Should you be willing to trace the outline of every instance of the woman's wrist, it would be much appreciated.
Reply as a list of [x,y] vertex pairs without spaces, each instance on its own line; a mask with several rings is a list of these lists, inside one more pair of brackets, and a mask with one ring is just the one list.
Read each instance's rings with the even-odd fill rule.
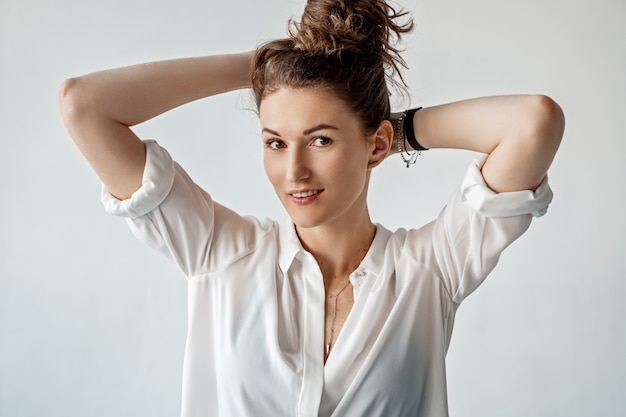
[[428,149],[419,144],[415,136],[414,121],[415,114],[422,108],[420,108],[408,109],[402,112],[392,113],[389,120],[392,124],[394,132],[394,142],[390,154],[399,153],[407,168],[416,162],[417,158],[423,150]]
[[415,128],[415,116],[418,111],[422,109],[422,107],[406,110],[406,115],[404,119],[404,138],[406,142],[406,146],[411,148],[411,150],[418,151],[424,151],[429,149],[421,145],[416,137]]
[[236,54],[239,61],[237,69],[240,79],[240,88],[251,88],[251,80],[250,76],[256,51],[252,50]]
[[393,143],[390,150],[389,155],[396,154],[399,152],[399,149],[402,149],[402,144],[403,136],[402,138],[403,124],[403,120],[404,112],[397,112],[395,113],[391,113],[389,120],[392,125],[394,134],[393,137]]

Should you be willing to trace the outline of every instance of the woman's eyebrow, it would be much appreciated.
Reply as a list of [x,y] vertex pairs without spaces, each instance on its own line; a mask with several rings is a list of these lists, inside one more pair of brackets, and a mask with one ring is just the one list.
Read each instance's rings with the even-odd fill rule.
[[280,137],[280,134],[278,132],[268,128],[263,128],[262,131],[262,133],[266,132],[271,134],[272,135]]
[[329,129],[336,130],[340,130],[336,127],[331,125],[325,124],[320,124],[318,125],[313,127],[304,131],[303,130],[303,135],[308,135],[318,130]]
[[[303,131],[303,135],[308,135],[316,131],[326,129],[339,130],[339,128],[332,125],[326,124],[320,124]],[[269,128],[263,128],[261,133],[266,132],[276,136],[280,136],[280,134],[276,131]]]

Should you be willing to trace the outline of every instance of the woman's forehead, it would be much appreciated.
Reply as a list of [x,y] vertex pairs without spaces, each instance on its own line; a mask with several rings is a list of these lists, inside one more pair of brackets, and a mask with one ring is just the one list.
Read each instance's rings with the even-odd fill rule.
[[261,102],[259,108],[259,114],[261,121],[265,121],[288,119],[305,119],[309,118],[316,119],[322,118],[326,120],[340,119],[356,116],[346,102],[340,98],[333,92],[327,89],[313,88],[295,88],[281,87],[264,98]]
[[280,89],[265,98],[261,103],[259,114],[262,130],[276,134],[304,134],[315,129],[319,130],[319,126],[338,131],[360,129],[359,120],[346,103],[331,92],[317,89]]

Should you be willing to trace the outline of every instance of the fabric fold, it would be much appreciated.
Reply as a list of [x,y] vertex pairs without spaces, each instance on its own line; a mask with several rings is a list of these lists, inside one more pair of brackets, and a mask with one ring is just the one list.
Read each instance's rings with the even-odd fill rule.
[[145,140],[146,152],[146,160],[142,178],[142,186],[132,194],[130,198],[123,200],[115,198],[102,184],[101,193],[101,200],[108,214],[129,218],[134,218],[142,216],[150,212],[160,205],[165,199],[171,190],[175,175],[174,163],[169,153],[153,140]]
[[552,191],[548,184],[547,174],[535,191],[526,190],[496,193],[488,187],[481,173],[481,168],[484,163],[486,156],[472,160],[461,186],[461,199],[464,204],[473,210],[487,217],[509,217],[527,214],[531,214],[535,217],[540,217],[544,215],[553,197]]

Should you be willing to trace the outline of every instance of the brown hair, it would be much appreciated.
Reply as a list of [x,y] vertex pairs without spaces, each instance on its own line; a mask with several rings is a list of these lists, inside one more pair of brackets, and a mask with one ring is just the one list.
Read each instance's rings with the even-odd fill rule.
[[387,82],[396,83],[393,77],[396,73],[404,84],[399,68],[407,66],[394,44],[402,34],[412,31],[413,23],[409,17],[405,23],[395,23],[397,19],[407,17],[407,12],[397,11],[383,0],[308,0],[300,22],[290,21],[289,37],[264,44],[257,49],[251,76],[257,110],[265,97],[281,87],[306,88],[327,88],[334,92],[350,106],[359,117],[366,132],[375,131],[381,121],[390,117],[389,89]]

